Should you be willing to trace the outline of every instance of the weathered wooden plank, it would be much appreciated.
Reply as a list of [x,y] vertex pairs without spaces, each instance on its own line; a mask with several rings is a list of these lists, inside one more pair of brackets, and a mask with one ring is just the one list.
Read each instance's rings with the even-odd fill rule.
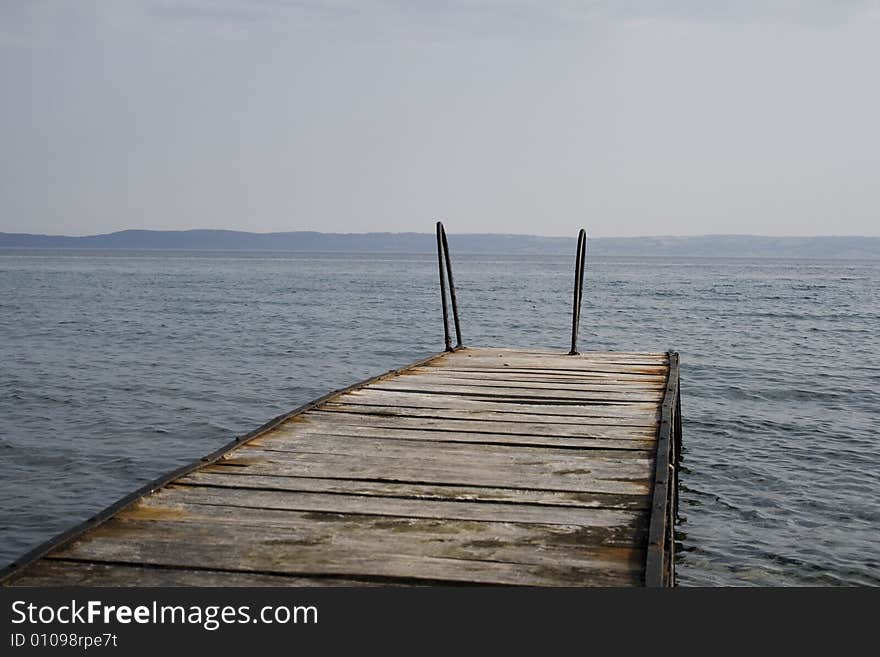
[[512,363],[501,360],[488,362],[450,363],[440,360],[426,363],[422,366],[426,369],[441,371],[450,371],[487,372],[496,370],[530,374],[559,376],[563,375],[580,376],[586,373],[597,376],[602,375],[615,376],[642,376],[651,379],[661,376],[666,366],[656,367],[642,366],[628,366],[610,363],[601,365],[597,364],[586,369],[576,368],[566,368],[562,366],[549,364],[545,366],[535,363]]
[[424,382],[393,380],[387,380],[367,387],[371,390],[412,392],[423,394],[443,394],[489,401],[521,403],[527,401],[538,403],[552,403],[557,404],[562,402],[584,404],[595,402],[642,402],[658,404],[662,400],[663,391],[642,390],[629,392],[612,389],[578,389],[566,390],[560,389],[516,388],[508,386],[468,385],[459,385],[433,381]]
[[293,419],[277,428],[271,435],[280,435],[317,432],[346,435],[353,430],[360,432],[389,432],[389,435],[409,432],[427,436],[431,440],[436,434],[453,433],[463,435],[487,436],[487,441],[496,435],[500,441],[522,439],[539,441],[545,438],[606,441],[623,440],[656,441],[656,427],[610,426],[587,424],[568,424],[513,422],[508,421],[441,419],[426,417],[409,417],[372,414],[367,409],[362,413],[336,413],[328,410],[311,412]]
[[247,508],[329,513],[340,513],[448,520],[463,520],[487,522],[506,522],[563,525],[581,525],[593,527],[613,527],[625,522],[634,522],[644,516],[627,510],[514,503],[453,501],[379,497],[336,493],[316,493],[270,490],[257,490],[176,484],[161,490],[161,496],[150,503],[171,506],[186,503]]
[[516,400],[482,399],[469,396],[363,388],[338,397],[323,404],[318,410],[323,410],[332,406],[358,404],[410,407],[468,409],[482,411],[490,410],[499,415],[525,413],[555,415],[576,418],[618,418],[659,419],[658,403],[641,402],[590,402],[542,400],[536,401],[525,399]]
[[489,372],[482,370],[460,370],[450,371],[432,367],[433,371],[415,370],[403,373],[396,379],[401,382],[413,380],[421,382],[429,381],[470,385],[491,385],[543,389],[619,389],[623,391],[664,389],[665,385],[665,378],[643,376],[639,379],[611,377],[589,377],[573,375],[550,375],[539,373]]
[[647,450],[656,449],[656,439],[650,436],[644,436],[640,439],[632,436],[622,439],[604,437],[558,436],[545,436],[525,434],[443,430],[433,430],[429,428],[414,428],[373,426],[366,424],[327,423],[310,426],[300,425],[293,429],[282,429],[255,440],[251,444],[272,449],[281,449],[290,441],[311,436],[350,438],[360,437],[387,440],[435,442],[447,442],[475,444],[517,445],[523,447],[544,447],[621,450]]
[[378,389],[392,384],[397,387],[411,389],[430,388],[436,386],[447,388],[459,388],[468,391],[475,388],[504,388],[506,394],[523,394],[528,391],[530,397],[540,393],[555,393],[564,398],[570,393],[588,393],[595,395],[623,396],[632,395],[655,395],[658,391],[662,392],[666,385],[655,383],[648,384],[607,382],[595,383],[558,381],[549,383],[519,382],[509,380],[503,377],[495,380],[478,379],[473,377],[464,379],[446,376],[433,376],[413,375],[381,380],[365,387],[372,389]]
[[457,370],[466,369],[473,371],[484,371],[488,369],[509,369],[513,371],[520,371],[536,373],[567,373],[578,374],[588,371],[594,373],[644,375],[655,377],[662,374],[667,365],[652,366],[646,365],[625,365],[612,363],[591,365],[585,368],[572,365],[568,368],[564,364],[554,363],[543,363],[536,361],[514,361],[502,359],[476,359],[465,362],[457,361],[453,362],[440,360],[427,363],[422,366],[428,369],[438,369],[442,370],[448,368]]
[[[663,366],[657,371],[649,374],[628,371],[626,367],[616,366],[620,371],[603,371],[603,369],[564,369],[525,367],[521,368],[513,365],[504,365],[503,361],[480,367],[461,367],[448,363],[442,366],[437,362],[429,362],[418,367],[401,372],[398,376],[447,376],[471,378],[502,377],[549,378],[553,380],[576,382],[613,383],[654,384],[663,378]],[[605,368],[601,364],[596,368]]]
[[[572,358],[568,352],[558,349],[517,348],[509,347],[465,347],[454,353],[506,353],[532,355],[547,355],[557,357]],[[636,357],[667,358],[667,352],[649,351],[595,351],[584,351],[573,358],[586,359],[592,357],[599,358]],[[450,354],[444,353],[440,356],[446,356]]]
[[372,404],[327,404],[317,411],[310,411],[309,415],[321,413],[349,413],[387,417],[432,418],[459,420],[490,421],[512,425],[528,423],[542,423],[556,425],[636,427],[655,429],[658,422],[657,418],[635,415],[630,417],[596,416],[565,414],[563,409],[570,407],[541,408],[539,412],[529,412],[535,410],[529,406],[520,406],[518,411],[502,411],[492,406],[477,408],[462,403],[460,408],[438,406],[406,406],[395,404],[389,400],[386,405]]
[[483,583],[582,584],[603,575],[606,582],[640,577],[642,551],[631,547],[645,533],[643,528],[624,524],[612,526],[557,526],[498,522],[483,523],[337,515],[266,512],[258,518],[273,521],[253,524],[253,514],[243,514],[238,509],[187,504],[172,510],[176,517],[152,519],[157,509],[148,509],[145,517],[138,517],[139,511],[126,512],[52,556],[58,558],[231,570],[243,572],[286,573],[307,576],[317,573],[348,577],[380,577],[478,582]]
[[596,465],[574,468],[562,466],[534,466],[511,464],[489,468],[478,463],[447,463],[435,464],[422,461],[380,457],[357,459],[343,455],[302,454],[294,458],[285,458],[269,453],[245,455],[240,449],[222,463],[226,466],[242,468],[249,474],[266,474],[385,481],[399,481],[434,484],[448,484],[571,491],[630,494],[643,494],[648,492],[652,474],[642,459],[625,459],[614,468],[609,464],[599,472]]
[[[314,533],[326,535],[334,541],[347,541],[351,535],[337,536],[344,527],[376,530],[380,540],[389,540],[392,547],[410,543],[406,537],[444,543],[446,538],[435,536],[441,521],[449,521],[451,527],[488,534],[516,533],[532,540],[545,536],[569,536],[571,528],[578,527],[579,546],[614,545],[629,546],[632,537],[647,531],[644,514],[628,510],[497,503],[446,502],[430,500],[389,499],[354,495],[306,493],[233,489],[218,489],[213,487],[173,485],[145,498],[135,506],[119,513],[117,519],[162,521],[167,523],[190,522],[215,522],[229,533],[248,532],[255,528],[276,528],[295,531],[300,537]],[[408,500],[411,508],[424,509],[415,515],[400,512]],[[485,510],[498,507],[499,514],[486,519]],[[266,512],[256,515],[241,509],[262,509]],[[392,530],[410,528],[404,537]],[[463,510],[451,513],[461,517],[450,517],[447,512],[455,507]],[[430,532],[420,536],[418,528],[430,528]],[[380,513],[385,506],[393,513]],[[357,537],[358,542],[365,540],[362,535]]]
[[416,459],[437,465],[445,463],[454,464],[464,460],[473,460],[485,467],[504,466],[517,464],[532,467],[588,467],[602,471],[609,468],[616,468],[621,459],[640,459],[649,469],[655,453],[649,450],[627,450],[623,452],[603,449],[559,448],[540,446],[525,448],[521,445],[495,444],[481,444],[403,439],[391,440],[361,436],[333,436],[318,433],[306,435],[292,435],[249,443],[235,453],[251,459],[255,453],[280,452],[284,454],[331,454],[373,458],[378,457],[405,459]]
[[142,587],[146,586],[203,587],[349,587],[394,585],[393,581],[331,577],[307,577],[241,572],[183,569],[172,567],[154,567],[129,564],[109,564],[49,558],[39,561],[21,575],[12,580],[8,585],[33,587],[56,586],[102,587]]
[[[651,366],[642,364],[602,363],[593,363],[586,367],[576,364],[546,362],[542,365],[536,361],[530,360],[518,363],[505,358],[471,360],[462,363],[446,360],[429,361],[399,374],[407,376],[459,376],[470,377],[493,376],[528,376],[549,377],[570,380],[615,381],[652,383],[663,376],[663,369],[667,365]],[[651,371],[645,373],[646,368]]]
[[[350,394],[355,397],[358,393],[375,392],[399,392],[436,397],[452,397],[456,399],[504,404],[524,404],[550,406],[624,406],[656,406],[662,396],[663,390],[638,389],[627,392],[609,389],[602,391],[573,388],[569,390],[486,384],[462,385],[442,381],[424,382],[393,381],[354,391]],[[346,401],[350,395],[344,395],[332,401]]]
[[592,370],[521,369],[512,367],[478,368],[457,368],[451,365],[443,367],[429,365],[408,370],[402,374],[421,374],[438,377],[450,377],[476,379],[495,378],[506,380],[539,380],[577,382],[616,383],[641,383],[652,384],[665,382],[666,377],[662,374],[642,374],[622,372],[605,372]]
[[458,375],[466,374],[478,376],[482,374],[520,376],[530,376],[575,379],[599,379],[644,381],[651,382],[664,376],[662,370],[658,372],[653,367],[645,372],[643,367],[627,367],[616,365],[596,365],[586,369],[569,369],[549,367],[525,366],[515,366],[501,362],[489,364],[467,366],[467,364],[460,365],[441,361],[431,361],[421,365],[418,371],[453,374]]
[[561,351],[548,351],[486,348],[465,348],[452,353],[445,354],[438,360],[453,361],[467,361],[496,358],[525,361],[555,362],[571,366],[571,364],[581,367],[599,362],[609,362],[625,364],[633,364],[664,365],[668,363],[668,355],[664,352],[647,352],[635,354],[625,354],[618,352],[586,352],[573,356]]
[[463,350],[431,361],[425,366],[442,365],[452,365],[469,367],[480,366],[496,366],[503,363],[509,366],[521,366],[571,370],[588,370],[596,367],[635,371],[648,370],[653,373],[669,364],[666,357],[602,358],[589,354],[574,357],[561,355],[545,354],[529,354],[518,352],[496,352]]
[[[573,357],[566,351],[559,349],[549,349],[498,347],[466,347],[456,352],[457,354],[476,353],[499,354],[521,354],[529,356],[545,356],[585,360],[593,358],[599,359],[604,358],[610,359],[623,358],[642,358],[661,359],[665,360],[669,357],[665,351],[585,351]],[[452,355],[444,352],[441,356]]]
[[[593,517],[594,522],[585,526],[515,522],[480,522],[349,514],[306,513],[269,510],[259,516],[241,513],[241,509],[189,503],[168,505],[168,496],[157,496],[121,514],[104,526],[103,537],[110,540],[121,534],[151,534],[170,547],[189,544],[198,539],[205,543],[241,544],[258,531],[267,538],[268,547],[300,549],[297,560],[307,567],[309,562],[326,560],[327,553],[342,552],[363,557],[380,554],[513,563],[518,564],[539,564],[552,562],[563,556],[572,564],[587,567],[596,566],[597,554],[621,545],[624,550],[611,550],[612,558],[600,557],[603,567],[630,569],[628,554],[634,537],[642,535],[645,530],[639,523],[642,515],[621,511],[571,510],[573,515]],[[75,552],[53,555],[62,558],[90,559],[100,555],[102,561],[123,561],[118,554],[108,553],[105,546],[95,546],[93,541],[85,541]],[[273,568],[262,568],[251,552],[242,552],[253,571],[274,572]],[[218,567],[209,561],[203,567]]]
[[277,451],[258,445],[247,445],[231,453],[229,457],[251,461],[261,460],[268,463],[291,462],[321,463],[323,458],[335,462],[341,459],[363,463],[373,462],[393,466],[400,472],[411,465],[418,467],[449,468],[468,465],[514,475],[520,472],[565,474],[571,471],[587,471],[593,475],[603,477],[623,476],[640,477],[653,471],[655,455],[651,452],[622,452],[609,450],[588,450],[541,448],[519,449],[515,446],[499,445],[472,445],[457,443],[433,443],[413,441],[406,446],[400,442],[371,439],[337,439],[315,436],[314,442],[307,444],[290,444],[285,451]]
[[608,402],[618,403],[623,402],[658,403],[658,398],[662,398],[665,387],[638,387],[632,386],[627,389],[610,386],[594,386],[539,384],[505,381],[466,381],[440,378],[420,379],[402,377],[398,380],[381,382],[373,386],[366,387],[361,390],[400,390],[423,394],[487,397],[490,402],[495,397],[509,397],[519,402],[524,399],[531,403],[541,403],[554,405],[562,402],[588,404],[595,402],[602,404]]
[[534,490],[515,488],[477,487],[454,485],[433,485],[402,482],[382,482],[355,480],[241,474],[237,468],[210,466],[180,479],[178,483],[231,488],[247,488],[322,493],[344,493],[357,495],[482,502],[504,502],[524,504],[550,505],[633,510],[647,509],[650,503],[649,495],[634,495]]

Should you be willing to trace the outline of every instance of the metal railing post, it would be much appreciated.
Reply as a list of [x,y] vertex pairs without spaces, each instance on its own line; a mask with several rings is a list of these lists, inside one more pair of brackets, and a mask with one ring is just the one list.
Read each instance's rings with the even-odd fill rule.
[[445,346],[446,351],[453,351],[449,327],[446,293],[446,282],[448,277],[449,289],[449,294],[451,302],[456,339],[455,349],[460,348],[462,344],[461,332],[459,318],[456,295],[446,233],[442,222],[438,221],[436,225],[436,233],[438,257],[438,264],[442,305]]
[[583,292],[583,284],[587,234],[584,229],[580,229],[578,236],[575,265],[575,274],[573,300],[572,322],[571,345],[571,349],[568,355],[578,355],[577,344],[581,307]]

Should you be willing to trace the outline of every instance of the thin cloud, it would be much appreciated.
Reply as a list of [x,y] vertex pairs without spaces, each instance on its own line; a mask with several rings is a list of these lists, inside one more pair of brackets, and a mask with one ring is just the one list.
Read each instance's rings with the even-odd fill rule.
[[519,38],[576,37],[597,26],[660,23],[720,23],[777,22],[832,26],[854,19],[880,17],[880,0],[750,0],[734,3],[717,3],[692,0],[659,3],[640,0],[549,1],[545,0],[453,0],[449,1],[359,0],[85,0],[71,3],[60,0],[5,0],[0,3],[0,44],[11,48],[55,44],[78,38],[127,38],[152,35],[161,30],[187,30],[186,34],[260,36],[266,33],[305,30],[334,32],[357,38],[377,38],[414,32],[428,36],[480,37],[485,36],[513,36]]

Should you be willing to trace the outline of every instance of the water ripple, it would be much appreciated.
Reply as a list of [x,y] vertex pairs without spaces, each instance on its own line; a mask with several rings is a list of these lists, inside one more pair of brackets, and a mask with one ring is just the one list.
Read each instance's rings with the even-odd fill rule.
[[[0,253],[0,495],[0,560],[8,560],[151,479],[311,399],[371,375],[425,357],[442,346],[433,256],[398,256],[48,252],[28,255]],[[678,541],[678,580],[689,585],[880,585],[880,440],[876,431],[880,401],[880,262],[593,258],[589,260],[581,342],[588,349],[681,351],[685,440]],[[450,239],[467,344],[564,349],[570,322],[570,257],[458,256]]]

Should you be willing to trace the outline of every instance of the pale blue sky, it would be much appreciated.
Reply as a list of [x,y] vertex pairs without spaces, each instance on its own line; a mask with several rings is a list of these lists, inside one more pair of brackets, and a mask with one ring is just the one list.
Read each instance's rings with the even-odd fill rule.
[[203,0],[0,0],[0,231],[86,234],[132,228],[223,228],[247,230],[427,231],[438,217],[454,232],[505,232],[572,236],[582,224],[595,236],[722,233],[880,235],[880,1],[749,1],[739,2],[539,1]]

